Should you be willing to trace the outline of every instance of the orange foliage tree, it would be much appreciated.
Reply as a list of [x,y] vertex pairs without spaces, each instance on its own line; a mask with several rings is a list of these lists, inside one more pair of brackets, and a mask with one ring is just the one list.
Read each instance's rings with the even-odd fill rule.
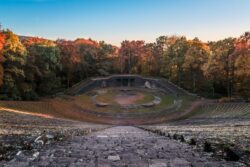
[[3,49],[5,42],[5,36],[0,30],[0,87],[3,83],[3,78],[4,74],[3,63],[5,60],[4,56],[3,55]]
[[139,41],[128,41],[126,40],[121,43],[120,53],[121,59],[121,71],[124,73],[141,73],[142,71],[142,66],[144,58],[144,56],[145,42],[143,41],[137,40]]
[[233,56],[234,62],[235,62],[235,66],[236,86],[237,92],[239,92],[241,96],[250,97],[250,54],[250,32],[246,32],[246,33],[236,40],[235,47],[236,48],[235,53]]

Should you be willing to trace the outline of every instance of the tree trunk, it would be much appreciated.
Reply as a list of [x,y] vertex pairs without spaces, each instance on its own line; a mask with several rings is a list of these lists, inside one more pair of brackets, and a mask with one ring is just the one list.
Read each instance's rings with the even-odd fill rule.
[[196,75],[193,71],[193,92],[197,91],[196,90]]
[[229,99],[230,95],[230,66],[229,59],[229,55],[227,56],[226,65],[226,75],[227,89],[227,96]]
[[213,82],[212,87],[213,98],[215,95],[215,87]]
[[128,69],[130,75],[131,73],[131,52],[129,50],[129,71]]
[[230,97],[234,96],[233,95],[234,83],[234,68],[235,70],[234,65],[232,65],[231,78],[231,84]]
[[177,67],[177,71],[178,75],[177,73],[178,77],[177,75],[178,79],[178,85],[180,88],[181,84],[181,71],[180,67]]
[[69,89],[70,85],[70,78],[68,73],[67,80],[67,86]]

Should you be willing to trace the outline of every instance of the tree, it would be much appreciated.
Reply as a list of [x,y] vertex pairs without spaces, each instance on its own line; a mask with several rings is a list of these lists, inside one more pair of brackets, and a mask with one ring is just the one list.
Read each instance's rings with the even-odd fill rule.
[[61,70],[60,54],[58,47],[41,45],[37,44],[34,44],[28,48],[28,52],[27,61],[30,63],[27,63],[26,68],[26,80],[33,85],[33,90],[39,94],[40,95],[48,95],[53,94],[59,91],[61,87],[61,79],[58,74],[59,74]]
[[188,49],[188,43],[185,37],[177,37],[173,36],[167,40],[165,52],[164,50],[164,61],[163,65],[164,65],[162,72],[163,71],[166,73],[164,75],[171,80],[172,80],[178,84],[180,86],[182,85],[183,77],[182,79],[183,73],[183,65],[185,58],[184,56]]
[[235,61],[235,66],[236,84],[236,88],[240,95],[244,97],[249,98],[250,96],[250,86],[249,88],[250,82],[250,32],[246,32],[246,33],[236,40],[235,46],[236,50],[234,55],[232,57]]
[[[213,91],[216,91],[216,87],[218,87],[218,91],[220,90],[219,94],[220,93],[224,94],[224,91],[226,92],[228,97],[231,97],[232,81],[231,83],[233,71],[233,62],[230,61],[230,55],[232,55],[233,54],[235,49],[234,46],[235,39],[231,38],[226,39],[215,42],[211,42],[210,45],[209,43],[211,52],[209,58],[208,56],[208,61],[204,66],[203,71],[204,69],[204,73],[207,78],[207,79],[212,80],[212,85]],[[226,90],[223,90],[223,88],[226,88]]]
[[50,40],[45,39],[36,37],[24,37],[21,41],[26,48],[32,46],[30,45],[36,44],[50,46],[55,46],[55,42]]
[[3,32],[1,31],[1,27],[0,29],[0,85],[1,87],[3,83],[4,71],[3,64],[5,60],[3,53],[3,49],[5,44],[5,36]]
[[[208,56],[209,52],[209,48],[208,48],[207,44],[202,43],[198,38],[194,38],[196,39],[189,41],[189,44],[187,52],[185,53],[185,57],[183,65],[184,71],[188,73],[186,74],[189,75],[185,77],[186,84],[184,85],[191,85],[192,87],[191,91],[196,92],[197,90],[197,82],[200,81],[198,87],[199,86],[200,88],[202,86],[202,82],[201,81],[204,80],[203,75],[202,67],[207,61]],[[192,81],[190,84],[190,82],[188,83],[187,81],[191,80],[189,79],[190,77]]]
[[144,46],[143,58],[144,58],[141,62],[142,66],[142,70],[141,71],[143,75],[146,75],[153,76],[155,72],[156,74],[156,68],[154,67],[159,67],[155,64],[156,62],[153,52],[154,46],[154,44],[150,43]]
[[80,81],[75,78],[75,75],[77,72],[78,71],[80,62],[81,62],[79,53],[78,53],[76,45],[72,41],[68,41],[60,40],[61,41],[57,41],[57,46],[59,47],[60,53],[60,57],[62,65],[62,78],[63,82],[65,77],[66,78],[66,82],[65,85],[67,85],[67,89],[68,88],[78,81]]
[[7,95],[9,97],[15,99],[20,99],[20,96],[22,89],[21,85],[25,77],[24,70],[25,60],[26,54],[26,50],[25,48],[19,40],[18,36],[9,30],[3,32],[5,36],[5,42],[4,47],[2,53],[5,59],[5,62],[3,63],[4,71],[4,84],[2,88],[3,93]]
[[113,72],[114,72],[114,67],[112,63],[113,56],[115,55],[116,48],[115,48],[111,45],[107,44],[103,41],[99,42],[99,47],[96,60],[96,65],[97,73],[102,76],[104,76],[108,75]]
[[135,73],[141,73],[142,68],[141,64],[143,60],[144,44],[146,43],[143,41],[126,41],[128,40],[121,42],[120,54],[119,52],[121,59],[121,69],[122,73],[130,73],[128,74]]
[[176,41],[179,37],[175,36],[169,36],[171,37],[166,36],[162,36],[158,38],[157,39],[156,45],[157,47],[157,52],[163,56],[161,56],[162,58],[161,69],[160,71],[162,76],[165,77],[170,80],[175,80],[173,79],[177,77],[174,75],[175,66],[173,65],[172,58],[173,55],[169,53],[171,53],[172,46]]
[[98,54],[98,47],[97,45],[87,44],[80,44],[76,47],[78,47],[78,51],[80,55],[80,67],[79,76],[81,80],[82,80],[89,77],[94,76],[97,74],[96,65],[96,61]]
[[228,38],[213,42],[205,43],[196,38],[192,40],[188,40],[183,36],[161,36],[153,43],[146,43],[140,40],[127,41],[123,41],[120,48],[113,46],[102,41],[98,42],[91,39],[77,39],[73,41],[59,40],[55,41],[34,37],[19,37],[9,30],[2,30],[0,27],[0,75],[1,99],[21,99],[28,100],[35,99],[36,95],[43,96],[50,95],[69,87],[80,81],[89,77],[98,76],[104,76],[116,73],[132,73],[153,76],[162,76],[185,88],[197,93],[210,93],[212,89],[213,94],[232,96],[233,95],[238,95],[246,98],[250,98],[250,32],[247,32],[238,38]]

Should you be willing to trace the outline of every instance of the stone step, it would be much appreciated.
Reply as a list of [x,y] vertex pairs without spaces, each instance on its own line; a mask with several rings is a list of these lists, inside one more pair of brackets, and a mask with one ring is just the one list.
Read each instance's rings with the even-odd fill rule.
[[73,137],[72,140],[62,143],[44,147],[36,159],[30,159],[30,157],[26,157],[26,162],[19,162],[17,158],[14,161],[8,162],[4,165],[10,166],[14,164],[17,166],[86,166],[125,166],[132,166],[159,167],[168,166],[172,167],[199,166],[240,166],[238,163],[234,162],[217,161],[213,159],[208,155],[201,154],[192,149],[189,145],[180,142],[156,135],[156,134],[134,127],[128,126],[119,126],[113,127],[98,132],[94,132],[86,136],[81,136]]

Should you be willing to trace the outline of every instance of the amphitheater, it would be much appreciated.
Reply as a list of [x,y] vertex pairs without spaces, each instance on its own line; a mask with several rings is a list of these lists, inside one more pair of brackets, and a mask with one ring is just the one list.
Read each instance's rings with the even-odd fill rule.
[[188,92],[165,79],[161,78],[145,77],[137,75],[113,75],[107,77],[91,78],[84,80],[52,98],[46,98],[39,101],[0,101],[0,166],[8,167],[17,166],[53,166],[120,167],[195,167],[212,166],[245,167],[250,166],[250,104],[245,102],[229,103],[221,103],[215,100],[202,98]]
[[[183,105],[183,97],[187,97],[191,99],[197,98],[195,96],[164,79],[160,78],[149,78],[136,75],[112,75],[112,76],[100,78],[93,78],[80,82],[63,93],[77,98],[79,103],[82,98],[82,114],[89,115],[86,117],[100,117],[102,122],[107,123],[124,125],[139,124],[158,123],[160,122],[177,118],[178,111]],[[89,101],[88,105],[84,105],[88,99]],[[100,120],[99,118],[94,120]]]

